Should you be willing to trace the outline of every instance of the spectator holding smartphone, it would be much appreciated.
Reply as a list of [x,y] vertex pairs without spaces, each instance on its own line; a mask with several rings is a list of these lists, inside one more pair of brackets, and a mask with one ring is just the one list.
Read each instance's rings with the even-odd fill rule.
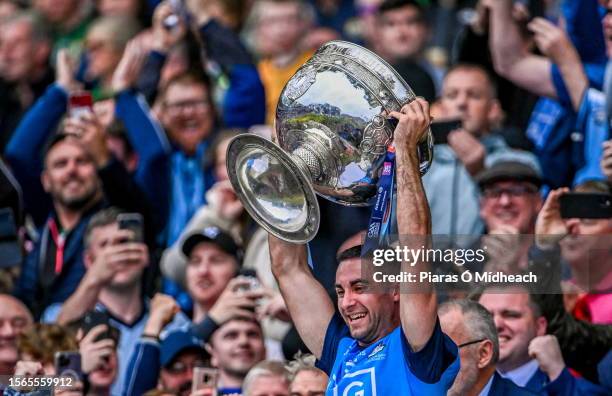
[[118,369],[117,356],[117,351],[118,339],[112,338],[107,325],[98,325],[92,329],[82,337],[79,343],[79,351],[81,355],[81,368],[84,374],[87,376],[88,384],[87,396],[107,396],[111,394],[111,388],[116,378]]
[[[117,380],[113,383],[112,393],[121,392],[128,370],[128,363],[138,339],[145,330],[145,326],[149,318],[149,301],[143,298],[142,281],[143,271],[149,263],[148,249],[145,244],[133,240],[133,231],[118,229],[118,217],[121,212],[115,208],[109,208],[101,211],[92,217],[84,236],[85,246],[84,260],[87,271],[74,294],[63,304],[56,304],[48,308],[43,318],[46,322],[56,320],[60,323],[69,323],[80,318],[91,309],[107,312],[111,317],[110,323],[120,331],[120,337],[118,347],[118,371]],[[188,319],[180,313],[168,327],[172,329],[188,325]]]

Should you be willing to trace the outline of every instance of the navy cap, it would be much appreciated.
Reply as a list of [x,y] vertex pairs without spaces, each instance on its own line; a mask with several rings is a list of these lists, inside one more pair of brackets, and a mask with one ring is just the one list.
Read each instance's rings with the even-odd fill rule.
[[168,365],[182,352],[186,350],[200,350],[203,356],[208,356],[202,342],[189,331],[181,330],[170,332],[161,342],[160,351],[160,362],[163,368]]
[[220,229],[219,227],[212,226],[190,233],[182,244],[181,249],[185,256],[189,257],[195,246],[202,242],[209,242],[214,244],[221,248],[225,252],[235,257],[240,263],[242,256],[242,252],[240,248],[229,234]]

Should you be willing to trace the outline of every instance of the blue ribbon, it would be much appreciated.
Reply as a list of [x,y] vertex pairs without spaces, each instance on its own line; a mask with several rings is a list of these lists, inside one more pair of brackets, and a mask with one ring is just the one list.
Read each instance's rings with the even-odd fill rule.
[[392,221],[395,217],[394,213],[395,207],[394,203],[395,183],[395,150],[393,146],[389,146],[387,150],[383,166],[382,173],[377,184],[377,192],[375,204],[373,208],[361,253],[362,258],[369,255],[372,251],[384,245],[388,245],[392,225]]

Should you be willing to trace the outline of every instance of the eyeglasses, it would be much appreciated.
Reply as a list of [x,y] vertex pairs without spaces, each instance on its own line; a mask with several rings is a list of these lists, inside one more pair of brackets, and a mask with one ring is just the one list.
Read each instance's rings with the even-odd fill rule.
[[205,362],[201,361],[196,361],[194,362],[190,365],[184,364],[186,363],[179,361],[177,361],[170,365],[171,366],[166,367],[166,371],[167,371],[171,374],[177,375],[186,373],[189,369],[193,369],[197,367],[204,367],[206,366]]
[[459,349],[473,344],[479,343],[488,339],[484,338],[481,338],[483,339],[479,339],[471,341],[464,343],[463,343],[459,345],[458,346]]
[[165,103],[165,106],[168,110],[177,112],[185,110],[188,108],[196,110],[202,110],[209,106],[209,101],[205,99],[199,100],[190,100],[180,101],[173,103]]
[[484,188],[483,193],[483,197],[490,199],[498,199],[505,194],[513,198],[518,198],[522,197],[526,195],[535,193],[537,190],[535,187],[526,185],[519,185],[511,187],[488,187]]

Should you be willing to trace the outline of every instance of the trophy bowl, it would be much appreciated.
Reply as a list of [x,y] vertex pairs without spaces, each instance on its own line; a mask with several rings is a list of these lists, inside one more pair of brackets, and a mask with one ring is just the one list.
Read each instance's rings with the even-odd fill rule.
[[[415,99],[414,93],[398,73],[377,55],[360,46],[345,41],[332,41],[325,44],[296,72],[283,89],[277,105],[273,142],[252,134],[239,135],[230,142],[227,153],[227,165],[229,178],[237,195],[250,215],[267,231],[284,240],[296,243],[304,243],[313,239],[319,227],[320,215],[316,194],[336,203],[349,206],[371,206],[377,194],[377,184],[396,123],[387,115]],[[420,143],[417,151],[422,176],[429,169],[433,155],[433,138],[429,130]]]

